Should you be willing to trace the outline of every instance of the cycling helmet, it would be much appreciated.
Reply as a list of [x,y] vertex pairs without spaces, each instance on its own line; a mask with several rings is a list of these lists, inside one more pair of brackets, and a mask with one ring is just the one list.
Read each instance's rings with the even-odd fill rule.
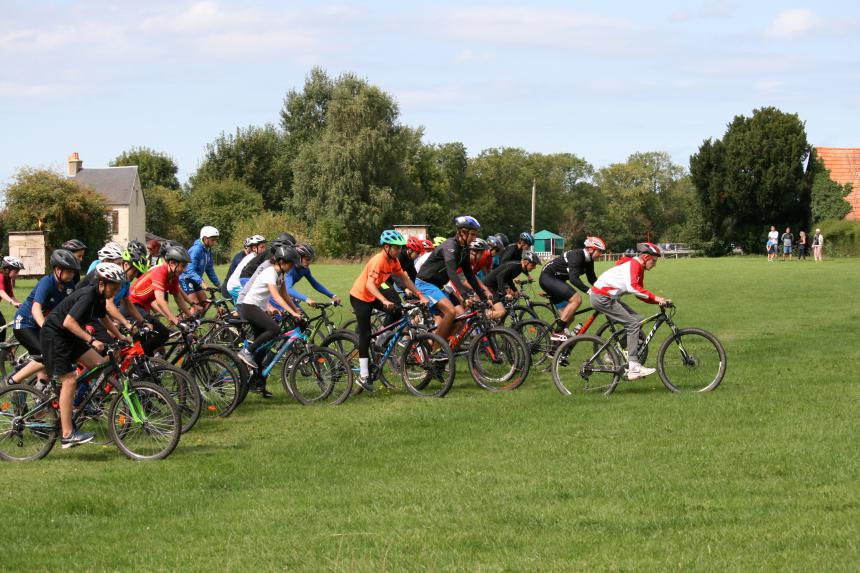
[[479,222],[473,217],[466,215],[454,217],[455,228],[460,229],[479,230],[480,226]]
[[440,236],[438,236],[433,239],[433,242],[434,248],[440,246],[446,239],[447,238]]
[[295,237],[291,233],[287,232],[283,232],[276,237],[276,240],[281,242],[283,244],[295,245],[297,241]]
[[593,248],[602,251],[606,251],[606,245],[604,241],[600,237],[592,236],[587,236],[584,242],[584,246]]
[[530,246],[534,246],[534,237],[531,233],[527,232],[522,232],[519,236],[519,240],[524,242]]
[[120,284],[125,280],[124,272],[120,266],[114,263],[102,262],[97,265],[95,271],[97,276],[102,280],[113,283]]
[[282,261],[291,263],[294,265],[300,264],[300,258],[296,249],[289,245],[281,245],[274,249],[272,255],[272,259],[276,262]]
[[86,250],[87,246],[79,240],[75,239],[72,239],[65,242],[61,245],[61,249],[73,252],[81,250]]
[[51,267],[59,267],[62,269],[66,269],[78,271],[80,270],[80,263],[71,251],[64,249],[57,249],[51,254],[50,261]]
[[407,240],[406,244],[406,248],[414,252],[423,252],[424,248],[423,241],[417,237],[411,236]]
[[299,257],[303,258],[307,257],[314,261],[315,257],[315,252],[311,245],[304,243],[299,243],[295,246],[295,250],[299,256]]
[[2,260],[2,267],[5,268],[23,270],[24,268],[24,263],[19,258],[12,256],[5,256]]
[[530,263],[537,265],[541,265],[541,260],[539,256],[535,252],[531,251],[527,251],[522,254],[522,259]]
[[266,241],[265,237],[261,235],[253,235],[246,238],[244,242],[244,247],[249,248],[247,247],[252,247],[257,245],[265,243]]
[[400,232],[395,230],[386,230],[381,233],[380,239],[380,245],[385,245],[406,246],[406,241]]
[[509,245],[509,240],[507,236],[502,233],[498,233],[494,236],[496,237],[500,240],[503,245],[503,249]]
[[135,240],[131,240],[127,245],[126,250],[131,254],[132,258],[137,257],[147,257],[149,253],[147,248],[142,242]]
[[218,229],[213,226],[203,226],[200,231],[200,240],[203,240],[204,238],[219,237],[219,233]]
[[661,249],[655,244],[650,242],[644,242],[642,243],[638,243],[636,249],[638,253],[643,254],[648,254],[654,257],[660,257],[662,253]]
[[423,250],[424,252],[428,252],[434,250],[435,246],[434,242],[432,240],[428,239],[423,239],[422,242]]
[[496,249],[500,250],[504,249],[505,245],[497,235],[491,235],[485,240],[491,249]]
[[479,237],[477,238],[469,244],[469,248],[474,251],[483,251],[488,250],[489,246],[487,241]]
[[190,263],[191,259],[189,253],[182,245],[174,244],[165,252],[164,257],[165,261],[172,261],[182,263]]
[[138,241],[130,241],[127,248],[122,255],[122,260],[129,263],[142,274],[144,274],[149,270],[150,264],[148,253],[144,245]]
[[120,245],[114,242],[110,242],[106,244],[98,251],[97,256],[100,261],[113,261],[122,259],[124,250]]
[[159,256],[164,259],[166,254],[172,247],[180,245],[176,241],[168,240],[163,240],[160,245],[160,251]]

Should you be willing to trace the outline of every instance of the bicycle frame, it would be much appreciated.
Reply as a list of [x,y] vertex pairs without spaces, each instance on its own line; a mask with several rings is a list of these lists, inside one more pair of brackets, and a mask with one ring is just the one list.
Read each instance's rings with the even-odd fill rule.
[[[666,313],[666,308],[661,306],[659,312],[640,321],[640,328],[650,322],[655,322],[640,348],[647,348],[649,344],[662,324],[668,324],[673,334],[677,334],[678,328],[671,319],[670,315]],[[606,340],[587,362],[588,363],[594,360],[612,344],[620,344],[621,337],[627,335],[624,329],[615,332],[610,336]],[[592,368],[592,370],[602,372],[614,372],[613,370],[597,368]],[[623,364],[618,366],[623,369]]]

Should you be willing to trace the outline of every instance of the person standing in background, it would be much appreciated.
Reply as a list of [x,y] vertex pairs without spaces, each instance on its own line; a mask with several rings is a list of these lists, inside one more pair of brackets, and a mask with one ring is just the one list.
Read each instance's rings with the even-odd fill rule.
[[821,229],[817,228],[814,236],[812,240],[812,245],[815,262],[822,261],[822,252],[824,240],[823,236],[821,233]]
[[801,230],[799,233],[799,237],[797,242],[798,252],[798,260],[805,260],[806,256],[807,238],[805,231]]
[[792,254],[792,248],[794,237],[790,230],[790,227],[786,227],[786,229],[781,238],[783,245],[783,260],[791,260]]
[[766,246],[768,257],[768,262],[775,260],[776,256],[776,252],[779,235],[778,231],[776,231],[775,226],[771,226],[771,230],[768,234],[768,238]]

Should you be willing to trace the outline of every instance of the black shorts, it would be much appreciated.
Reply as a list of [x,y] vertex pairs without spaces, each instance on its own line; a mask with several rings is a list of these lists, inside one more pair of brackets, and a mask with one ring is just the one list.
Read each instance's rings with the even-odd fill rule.
[[74,335],[59,333],[51,328],[43,328],[41,334],[41,342],[43,350],[43,361],[45,370],[49,377],[61,376],[75,371],[77,361],[90,347],[83,341]]
[[563,281],[547,273],[541,273],[539,277],[539,284],[543,291],[547,293],[552,304],[556,304],[567,301],[576,294],[576,290],[566,281]]
[[25,347],[30,355],[41,355],[40,328],[23,328],[13,330],[15,337],[21,345]]

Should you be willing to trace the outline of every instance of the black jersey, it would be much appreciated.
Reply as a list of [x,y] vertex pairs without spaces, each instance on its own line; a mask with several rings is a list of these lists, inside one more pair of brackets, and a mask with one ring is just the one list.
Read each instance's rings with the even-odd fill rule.
[[543,268],[542,272],[563,281],[568,280],[575,287],[584,293],[588,291],[589,287],[583,283],[580,277],[582,274],[586,274],[588,281],[593,285],[597,278],[595,273],[593,260],[588,260],[584,249],[576,249],[565,252],[554,259]]
[[458,268],[462,270],[463,276],[479,297],[484,300],[486,296],[473,272],[469,255],[470,251],[468,247],[461,246],[455,236],[448,239],[435,249],[426,260],[417,274],[417,278],[441,288],[450,280],[458,293],[465,293],[465,288],[458,274]]
[[504,293],[508,287],[516,293],[517,289],[513,281],[517,277],[522,274],[527,274],[520,261],[511,261],[502,264],[495,269],[486,276],[483,282],[491,291],[498,293]]
[[501,253],[499,266],[507,262],[516,261],[520,261],[522,258],[522,250],[519,248],[517,242],[510,245]]
[[67,315],[71,316],[81,325],[91,323],[106,315],[105,297],[100,296],[97,285],[89,285],[75,291],[54,308],[45,320],[43,329],[51,329],[62,334],[66,332],[62,325]]

